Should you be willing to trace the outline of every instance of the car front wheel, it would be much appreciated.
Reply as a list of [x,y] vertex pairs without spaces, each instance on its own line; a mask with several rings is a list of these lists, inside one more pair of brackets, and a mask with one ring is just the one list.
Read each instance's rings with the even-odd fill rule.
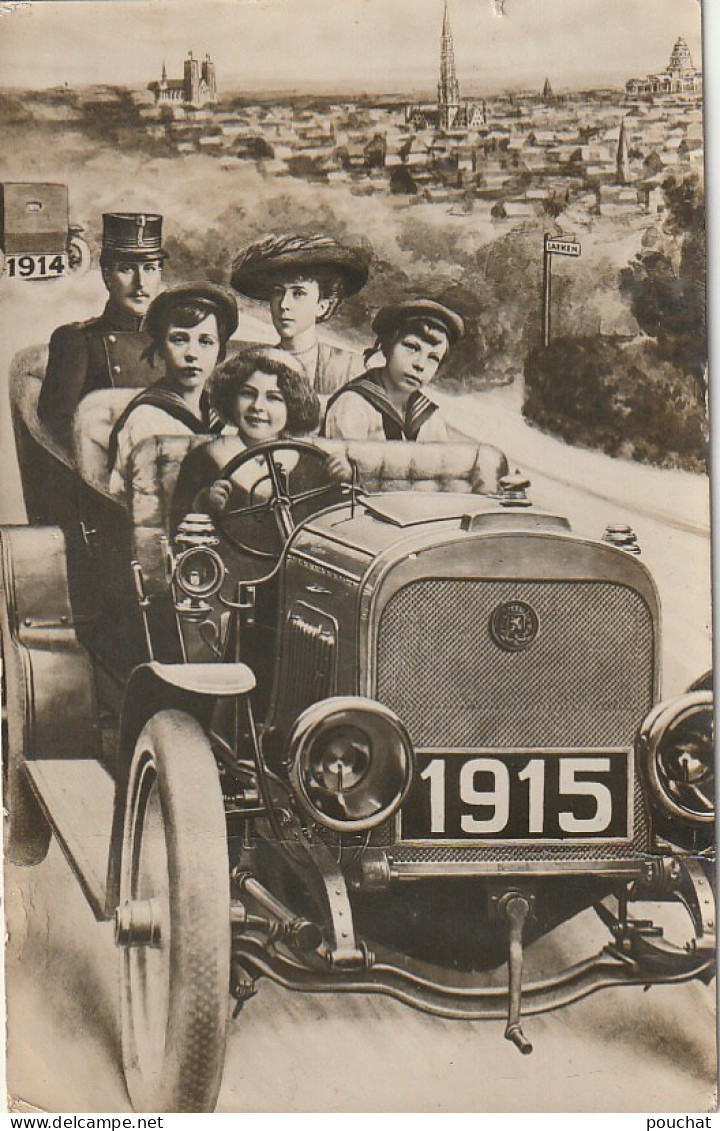
[[213,1112],[221,1084],[226,1042],[230,975],[230,891],[225,815],[215,759],[205,734],[195,719],[179,711],[169,710],[153,715],[139,736],[131,765],[124,822],[119,906],[116,921],[116,940],[121,947],[121,1013],[123,1063],[129,1095],[136,1111]]
[[30,653],[19,639],[18,584],[10,541],[3,536],[0,540],[0,665],[2,669],[2,761],[3,799],[7,814],[4,842],[6,858],[10,863],[26,866],[38,864],[47,856],[51,838],[51,829],[33,793],[24,771],[25,760],[32,751],[32,717],[33,676]]

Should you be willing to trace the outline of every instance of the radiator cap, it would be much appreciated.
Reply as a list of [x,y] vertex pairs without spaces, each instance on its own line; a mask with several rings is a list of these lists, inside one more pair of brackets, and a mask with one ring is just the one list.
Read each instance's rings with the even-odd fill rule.
[[499,483],[501,493],[499,500],[501,507],[532,507],[532,502],[526,494],[531,484],[529,480],[517,468],[514,473],[501,477]]
[[637,536],[632,527],[626,524],[608,524],[602,539],[603,541],[634,554],[639,555],[641,550],[637,540]]

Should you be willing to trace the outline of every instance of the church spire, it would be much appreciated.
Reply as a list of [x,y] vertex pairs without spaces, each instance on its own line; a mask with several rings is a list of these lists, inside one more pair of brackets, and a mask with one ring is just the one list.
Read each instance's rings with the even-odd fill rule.
[[448,2],[445,0],[441,41],[440,79],[438,86],[438,101],[439,123],[442,128],[447,129],[451,127],[459,109],[460,93],[455,67],[453,35],[450,24]]
[[443,39],[448,39],[452,42],[452,33],[450,25],[448,5],[447,0],[445,0],[444,7],[444,11],[442,35]]
[[620,128],[617,154],[616,159],[616,167],[617,173],[616,180],[619,185],[627,184],[630,180],[629,157],[629,151],[625,121],[623,117]]

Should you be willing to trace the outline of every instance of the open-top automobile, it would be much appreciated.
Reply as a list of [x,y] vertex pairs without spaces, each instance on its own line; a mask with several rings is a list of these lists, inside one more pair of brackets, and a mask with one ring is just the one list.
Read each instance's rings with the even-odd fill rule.
[[[708,676],[671,701],[659,702],[660,603],[632,530],[613,525],[593,540],[572,530],[567,518],[531,507],[522,475],[509,475],[502,453],[485,446],[285,440],[242,453],[233,438],[152,438],[133,453],[123,500],[107,490],[107,436],[131,391],[92,393],[79,407],[73,460],[44,433],[35,415],[43,355],[35,349],[15,359],[11,396],[29,525],[2,528],[2,640],[7,700],[8,855],[15,863],[39,863],[54,833],[98,921],[113,919],[121,962],[122,1056],[129,1094],[137,1111],[212,1111],[220,1091],[231,996],[238,1013],[266,977],[295,992],[386,994],[441,1018],[504,1020],[506,1036],[524,1053],[532,1051],[521,1017],[557,1008],[605,987],[709,981],[714,973],[712,693]],[[532,945],[561,924],[592,907],[606,936],[600,950],[536,978],[532,971]],[[195,507],[208,456],[225,479],[259,458],[264,467],[246,502],[215,519]],[[325,452],[340,450],[354,467],[352,483],[322,482]],[[319,481],[297,491],[290,470],[302,463],[315,466]],[[669,935],[662,917],[670,909],[685,911],[679,937]]]

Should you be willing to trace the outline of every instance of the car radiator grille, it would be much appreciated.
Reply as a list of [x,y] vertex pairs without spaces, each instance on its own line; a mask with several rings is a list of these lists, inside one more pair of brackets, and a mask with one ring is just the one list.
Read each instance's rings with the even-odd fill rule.
[[[391,598],[382,613],[378,627],[376,697],[399,714],[417,748],[454,749],[612,748],[632,745],[638,725],[653,702],[654,628],[650,610],[635,590],[604,582],[431,579],[408,584]],[[633,856],[649,847],[649,835],[642,795],[636,782],[634,812],[634,845],[591,844],[461,846],[395,846],[393,857],[406,860],[603,860]],[[536,639],[524,651],[506,652],[493,641],[489,626],[494,609],[509,600],[530,604],[538,619]],[[374,843],[388,842],[388,826],[373,837]]]

